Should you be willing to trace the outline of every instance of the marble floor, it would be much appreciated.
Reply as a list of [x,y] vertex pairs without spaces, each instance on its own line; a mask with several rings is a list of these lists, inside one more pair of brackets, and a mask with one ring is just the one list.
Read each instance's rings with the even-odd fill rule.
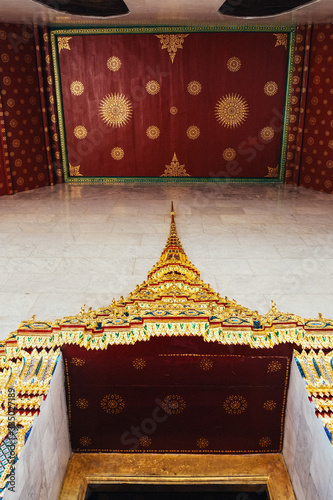
[[170,200],[174,201],[178,232],[189,258],[201,272],[201,278],[222,294],[234,299],[243,305],[263,313],[267,313],[272,297],[280,310],[294,313],[307,318],[314,317],[320,312],[326,317],[333,318],[333,195],[283,185],[231,184],[211,183],[191,184],[136,184],[105,186],[82,186],[58,185],[0,198],[0,340],[16,329],[21,320],[28,319],[35,313],[40,320],[51,320],[64,316],[77,314],[84,303],[95,308],[108,305],[114,297],[125,296],[144,280],[148,271],[158,259],[168,236],[170,219]]

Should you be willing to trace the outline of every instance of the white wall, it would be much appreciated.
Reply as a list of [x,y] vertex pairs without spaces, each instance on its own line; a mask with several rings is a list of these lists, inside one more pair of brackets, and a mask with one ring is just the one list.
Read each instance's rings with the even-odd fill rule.
[[15,474],[15,494],[6,489],[3,500],[57,500],[71,452],[69,436],[67,411],[66,407],[64,365],[61,354],[51,382],[49,391],[46,400],[42,402],[40,415],[35,418],[32,430],[25,446],[18,461]]
[[326,434],[321,420],[315,416],[315,404],[309,401],[304,381],[297,367],[294,358],[292,362],[286,410],[283,451],[284,458],[294,489],[297,500],[333,500],[333,447]]

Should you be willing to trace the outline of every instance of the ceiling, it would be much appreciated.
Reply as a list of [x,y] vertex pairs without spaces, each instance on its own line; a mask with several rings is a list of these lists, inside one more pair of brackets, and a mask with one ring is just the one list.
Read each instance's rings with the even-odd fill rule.
[[47,0],[55,9],[48,8],[31,0],[0,0],[1,21],[25,24],[35,23],[44,25],[49,24],[54,25],[75,24],[111,26],[126,25],[233,25],[302,24],[316,24],[333,22],[333,0],[315,0],[309,4],[284,14],[262,18],[238,18],[230,16],[221,15],[218,11],[224,0],[162,0],[125,0],[130,13],[122,16],[105,18],[83,17],[57,12],[57,6],[66,4],[66,0]]

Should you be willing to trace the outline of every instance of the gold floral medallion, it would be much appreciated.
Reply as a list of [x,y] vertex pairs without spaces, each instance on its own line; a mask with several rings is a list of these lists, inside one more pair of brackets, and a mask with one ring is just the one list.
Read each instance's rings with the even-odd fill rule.
[[71,363],[78,367],[80,367],[84,366],[85,362],[85,360],[83,359],[74,357],[74,358],[71,359]]
[[78,398],[76,401],[76,406],[81,409],[87,409],[89,405],[88,400],[84,398]]
[[245,398],[241,395],[231,395],[224,401],[223,406],[227,414],[236,415],[242,414],[246,409],[247,407],[247,402]]
[[232,148],[226,148],[223,152],[222,156],[225,161],[232,161],[236,156],[236,151]]
[[265,141],[269,141],[273,139],[274,135],[274,129],[271,127],[263,127],[265,128],[261,129],[260,134],[261,138]]
[[273,411],[276,407],[276,402],[272,400],[268,400],[264,402],[263,408],[268,411]]
[[209,446],[209,441],[205,438],[200,437],[196,442],[197,447],[200,449],[207,449]]
[[241,60],[237,57],[231,57],[233,58],[229,58],[227,62],[227,67],[229,71],[234,72],[238,72],[241,67]]
[[114,55],[107,60],[107,66],[110,71],[114,72],[118,71],[121,67],[122,64],[120,59]]
[[77,139],[84,139],[87,135],[87,129],[83,126],[79,125],[74,128],[74,134]]
[[170,114],[174,115],[177,114],[178,110],[178,108],[176,106],[172,106],[170,109]]
[[194,81],[189,82],[189,83],[187,86],[187,90],[189,94],[193,95],[197,95],[201,92],[202,88],[202,86],[200,82],[194,80]]
[[120,147],[114,147],[111,151],[111,155],[114,160],[121,160],[124,156],[124,150]]
[[261,439],[260,437],[259,444],[261,448],[266,448],[271,445],[271,439],[268,437],[262,437]]
[[100,114],[102,119],[104,123],[111,127],[120,127],[126,125],[132,116],[133,108],[131,103],[129,99],[123,94],[116,93],[114,94],[110,94],[106,96],[101,100],[100,105]]
[[134,359],[132,364],[135,369],[140,370],[144,369],[146,366],[146,361],[142,358],[137,358],[135,359]]
[[269,373],[274,372],[278,372],[282,367],[281,363],[278,361],[271,361],[268,365],[267,372]]
[[265,85],[264,87],[264,91],[266,95],[271,96],[275,95],[277,93],[278,89],[278,85],[273,81],[268,81]]
[[203,358],[200,362],[200,368],[204,371],[208,371],[212,369],[213,365],[213,360],[210,358]]
[[157,95],[160,90],[160,83],[155,80],[151,80],[147,82],[146,87],[147,92],[152,95]]
[[7,76],[3,78],[3,81],[4,85],[8,85],[7,86],[11,85],[11,78]]
[[186,406],[186,403],[182,396],[176,395],[169,395],[164,398],[161,404],[161,406],[166,413],[169,414],[179,414],[183,412]]
[[140,442],[139,440],[141,446],[146,447],[150,447],[150,446],[152,442],[152,441],[148,436],[144,436],[140,438]]
[[82,94],[84,91],[84,85],[79,81],[73,81],[70,86],[70,90],[73,95],[77,96],[82,95]]
[[147,134],[148,138],[153,140],[158,138],[160,134],[160,131],[158,127],[153,125],[151,126],[149,126],[146,131],[146,136]]
[[186,133],[188,138],[193,140],[197,139],[200,135],[200,129],[196,126],[193,125],[193,126],[188,127]]
[[116,394],[112,394],[112,395],[109,394],[104,396],[101,402],[101,406],[102,408],[106,413],[117,414],[121,413],[125,407],[125,403],[122,397]]
[[82,436],[84,437],[81,437],[79,441],[81,446],[86,447],[90,446],[92,442],[91,438],[86,436]]
[[247,103],[245,99],[239,95],[235,94],[228,94],[221,98],[220,98],[215,107],[215,115],[218,122],[223,126],[230,128],[234,128],[239,126],[245,121],[247,117],[249,112],[249,108]]

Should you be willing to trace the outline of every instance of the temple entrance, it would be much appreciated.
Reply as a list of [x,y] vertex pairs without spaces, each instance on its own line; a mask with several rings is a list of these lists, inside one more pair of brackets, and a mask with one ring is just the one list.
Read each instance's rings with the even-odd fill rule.
[[153,485],[141,484],[89,484],[86,491],[85,500],[154,500],[157,498],[160,500],[269,500],[266,485],[227,485],[219,484],[185,485],[167,485],[157,484]]

